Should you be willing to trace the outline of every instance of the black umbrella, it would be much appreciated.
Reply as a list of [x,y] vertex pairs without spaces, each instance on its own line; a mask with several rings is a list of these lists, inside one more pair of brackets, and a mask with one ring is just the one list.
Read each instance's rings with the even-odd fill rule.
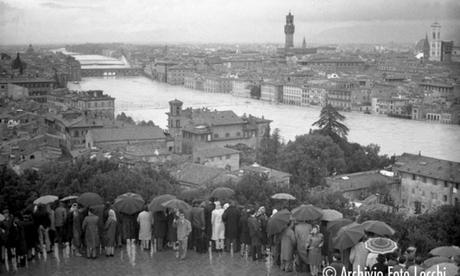
[[225,187],[218,187],[212,191],[210,196],[219,199],[225,199],[229,198],[235,194],[233,193],[235,193],[233,189]]
[[174,196],[169,194],[163,194],[165,195],[161,195],[154,198],[153,199],[149,205],[149,210],[153,213],[159,211],[164,211],[165,209],[165,207],[161,204],[177,197]]
[[322,215],[321,209],[318,208],[310,204],[306,205],[303,204],[298,207],[292,210],[292,217],[298,221],[311,221],[316,220],[322,217],[323,213]]
[[185,202],[179,199],[172,199],[163,203],[162,202],[162,206],[167,207],[165,208],[178,209],[184,211],[191,209],[191,206],[189,205]]
[[134,214],[142,210],[144,206],[145,202],[141,196],[137,194],[133,193],[126,193],[117,197],[113,205],[114,208],[121,213],[124,213],[130,215]]
[[91,192],[89,192],[81,194],[77,200],[78,203],[85,207],[89,207],[90,206],[103,204],[103,200],[102,197],[95,193]]
[[277,234],[283,231],[288,225],[291,219],[291,214],[288,210],[284,209],[276,213],[268,219],[267,228],[267,233],[269,236],[275,234]]

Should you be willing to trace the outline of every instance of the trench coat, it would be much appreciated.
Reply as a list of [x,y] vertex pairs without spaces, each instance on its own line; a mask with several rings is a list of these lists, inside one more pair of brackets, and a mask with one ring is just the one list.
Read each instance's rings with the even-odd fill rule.
[[149,241],[151,240],[152,232],[152,227],[153,219],[151,213],[147,211],[143,211],[138,215],[137,220],[138,224],[139,222],[139,240],[145,240]]
[[164,211],[158,211],[153,214],[153,234],[155,238],[159,239],[163,239],[166,237],[167,229],[167,221],[168,223],[167,217]]
[[295,226],[295,230],[294,230],[297,243],[297,253],[299,257],[302,261],[303,263],[307,264],[308,260],[308,255],[306,246],[309,240],[312,228],[311,224],[305,223],[300,223]]
[[117,220],[116,222],[113,218],[109,217],[106,221],[104,227],[104,242],[105,246],[110,247],[115,247],[116,243],[116,238]]
[[296,245],[296,241],[294,232],[291,227],[288,227],[282,232],[281,237],[281,254],[280,256],[282,261],[292,261],[293,257],[294,250]]
[[214,240],[218,240],[225,239],[225,226],[222,220],[222,216],[224,211],[224,209],[216,209],[212,211],[211,215],[212,231],[212,235],[211,239]]
[[85,217],[82,224],[82,228],[85,236],[85,241],[87,249],[88,248],[93,248],[93,249],[98,247],[100,243],[99,236],[99,219],[96,215],[92,214]]
[[222,216],[222,219],[225,224],[225,238],[228,239],[237,239],[239,235],[239,229],[240,211],[234,206],[229,206],[224,212]]

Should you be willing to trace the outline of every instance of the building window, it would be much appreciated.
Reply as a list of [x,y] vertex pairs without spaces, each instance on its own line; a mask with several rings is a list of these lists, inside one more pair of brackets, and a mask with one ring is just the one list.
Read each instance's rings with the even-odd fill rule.
[[242,133],[238,132],[235,134],[239,137],[242,135],[240,134]]
[[447,202],[448,197],[446,196],[448,195],[444,195],[443,198],[444,202]]
[[455,185],[455,189],[457,189],[458,191],[459,187],[459,183],[456,183]]
[[427,179],[424,175],[422,178],[422,182],[425,183],[426,183]]
[[414,173],[412,176],[412,180],[416,180],[416,175]]
[[230,133],[226,133],[225,136],[226,138],[230,137]]
[[444,187],[448,188],[446,187],[448,187],[448,182],[446,181],[444,181]]

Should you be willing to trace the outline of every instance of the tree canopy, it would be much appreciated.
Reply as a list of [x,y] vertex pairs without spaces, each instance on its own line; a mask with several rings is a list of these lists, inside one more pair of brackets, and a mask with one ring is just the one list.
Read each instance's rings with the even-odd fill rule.
[[332,105],[328,104],[321,109],[319,120],[313,123],[313,126],[317,126],[320,128],[321,132],[329,136],[335,140],[339,138],[346,140],[349,130],[347,126],[340,121],[345,121],[346,117],[338,112]]

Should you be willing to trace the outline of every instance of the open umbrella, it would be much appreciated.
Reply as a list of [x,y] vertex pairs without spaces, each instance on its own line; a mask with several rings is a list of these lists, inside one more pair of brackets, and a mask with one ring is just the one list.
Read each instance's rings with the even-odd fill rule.
[[322,212],[322,216],[321,220],[326,221],[332,221],[336,220],[341,219],[343,218],[343,214],[336,210],[332,209],[323,209]]
[[178,196],[178,198],[188,202],[193,202],[191,201],[199,199],[202,201],[204,198],[203,193],[204,192],[197,189],[189,189],[191,190],[186,190],[181,192]]
[[288,225],[288,222],[289,224],[291,218],[291,214],[288,210],[284,209],[280,211],[271,216],[268,220],[267,227],[267,233],[269,236],[275,234],[277,234],[284,230]]
[[353,223],[342,227],[337,233],[336,237],[334,239],[333,237],[333,242],[334,248],[338,249],[341,251],[346,250],[344,249],[350,248],[357,244],[364,235],[364,231],[363,226],[357,223]]
[[303,204],[292,210],[292,216],[295,220],[300,221],[309,221],[316,220],[322,217],[323,214],[322,214],[321,210],[310,204],[306,205]]
[[218,187],[211,192],[210,196],[219,199],[224,199],[229,198],[235,194],[233,193],[235,193],[233,189],[225,187]]
[[172,199],[163,203],[162,204],[165,208],[178,209],[183,211],[191,209],[191,208],[192,207],[182,200],[178,199]]
[[365,248],[367,249],[372,253],[381,254],[385,254],[394,252],[398,247],[396,243],[390,239],[386,238],[378,237],[379,238],[374,238],[368,239],[365,243]]
[[57,199],[58,201],[58,197],[53,195],[46,195],[38,198],[32,203],[37,204],[47,204],[55,202]]
[[287,193],[277,193],[271,196],[272,199],[291,200],[293,200],[297,199],[293,196]]
[[365,231],[373,233],[382,236],[391,236],[395,234],[395,230],[387,224],[381,221],[375,220],[369,220],[362,223],[363,226]]
[[67,201],[74,200],[78,199],[78,196],[72,195],[68,196],[67,196],[59,200],[63,202]]
[[352,223],[352,220],[343,218],[341,219],[340,219],[329,221],[327,223],[327,231],[331,233],[336,233],[344,226],[348,225]]
[[423,263],[423,266],[426,268],[428,268],[437,264],[444,263],[449,263],[450,261],[451,260],[447,257],[443,256],[437,256],[426,259]]
[[458,267],[458,266],[453,263],[439,263],[441,264],[437,264],[425,270],[424,271],[424,275],[441,275],[450,276],[457,275]]
[[164,195],[160,195],[152,199],[151,203],[149,205],[149,210],[153,213],[165,210],[165,207],[161,204],[177,197],[174,196],[169,194],[162,194]]
[[95,193],[91,192],[86,192],[79,196],[79,197],[77,200],[77,202],[85,207],[89,207],[90,206],[103,204],[103,200],[102,197]]
[[456,246],[442,246],[440,247],[439,247],[432,249],[429,253],[434,256],[438,256],[451,257],[455,256],[460,255],[460,247]]
[[136,213],[142,210],[144,206],[145,202],[141,196],[137,194],[133,193],[126,193],[117,197],[114,202],[113,206],[118,212],[126,214],[131,215]]

